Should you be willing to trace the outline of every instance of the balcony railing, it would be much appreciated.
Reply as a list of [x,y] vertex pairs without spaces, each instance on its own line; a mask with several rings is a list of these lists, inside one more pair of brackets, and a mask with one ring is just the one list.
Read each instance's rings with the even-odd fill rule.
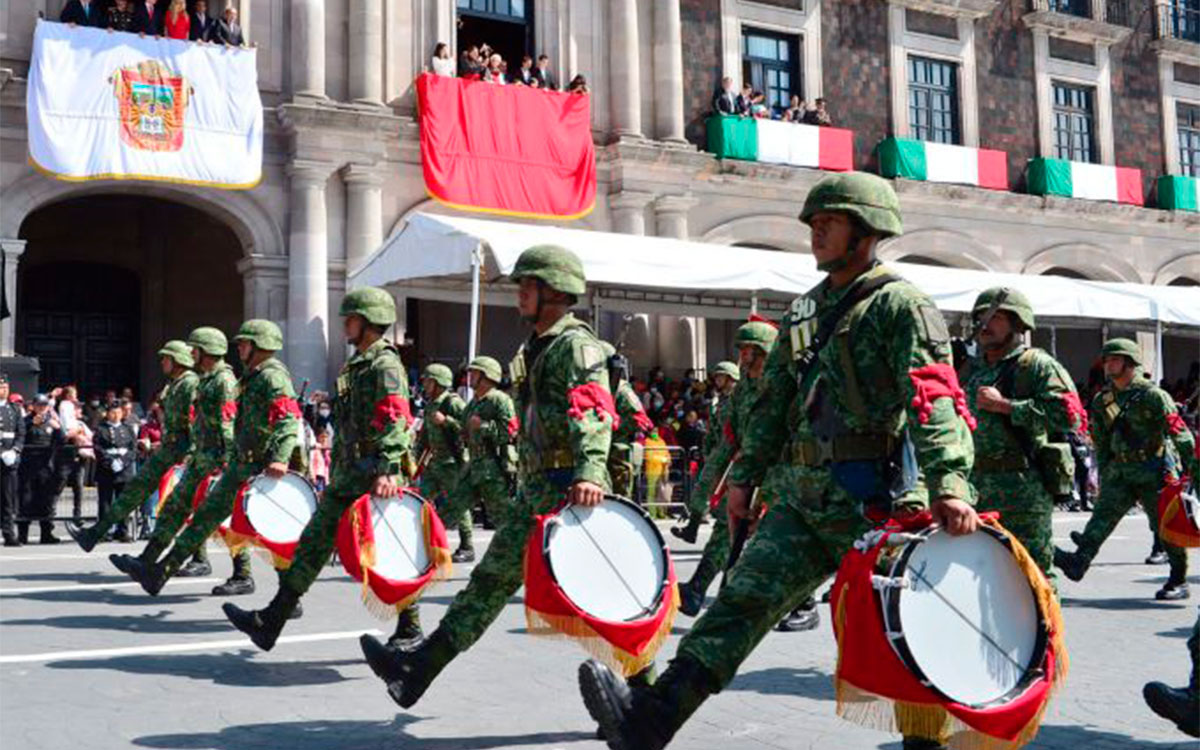
[[1046,11],[1060,13],[1085,18],[1092,18],[1092,0],[1032,0],[1032,10],[1037,11]]
[[1177,0],[1173,2],[1160,2],[1155,4],[1156,36],[1160,39],[1177,39],[1200,44],[1200,7],[1186,7],[1184,2]]
[[[1130,0],[1063,0],[1031,0],[1031,6],[1034,11],[1051,12],[1123,26],[1131,26]],[[1099,17],[1102,12],[1104,17]]]

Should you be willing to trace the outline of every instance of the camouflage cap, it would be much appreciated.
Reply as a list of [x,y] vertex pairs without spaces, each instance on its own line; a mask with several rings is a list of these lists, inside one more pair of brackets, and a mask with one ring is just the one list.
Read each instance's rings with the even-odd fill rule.
[[992,287],[979,294],[975,301],[972,314],[976,316],[986,313],[992,306],[1001,293],[1005,294],[1004,299],[995,309],[1013,313],[1027,330],[1036,330],[1036,325],[1032,305],[1027,297],[1021,291],[1008,287]]
[[435,363],[427,366],[422,375],[422,379],[428,379],[432,380],[441,387],[448,388],[452,386],[453,382],[453,374],[449,367],[443,364]]
[[1111,356],[1123,356],[1127,357],[1132,361],[1134,365],[1142,365],[1143,361],[1141,349],[1135,341],[1125,338],[1113,338],[1105,342],[1100,353],[1102,357]]
[[553,245],[538,245],[529,248],[522,252],[509,276],[514,282],[524,278],[532,278],[539,279],[550,288],[565,294],[580,296],[586,292],[586,281],[582,263],[578,256],[564,247]]
[[725,375],[736,381],[740,380],[740,370],[735,363],[728,361],[721,361],[716,364],[713,369],[713,375]]
[[205,326],[194,329],[189,335],[187,344],[208,355],[220,357],[225,355],[228,351],[228,342],[224,333],[217,328]]
[[875,234],[882,237],[898,235],[903,233],[899,201],[891,185],[883,178],[863,172],[849,172],[827,176],[819,181],[809,192],[799,218],[803,223],[809,223],[815,214],[825,212],[839,212],[854,216]]
[[378,326],[389,326],[396,322],[396,309],[393,297],[385,290],[375,287],[365,287],[351,291],[345,295],[340,306],[339,313],[343,317],[358,314],[369,323]]
[[283,337],[280,329],[274,322],[263,319],[250,319],[243,323],[234,338],[235,341],[249,341],[256,347],[265,351],[280,351],[283,347]]
[[744,324],[737,329],[734,343],[736,348],[747,346],[756,346],[764,352],[769,354],[778,336],[778,330],[772,325],[764,321],[751,321]]
[[191,349],[187,342],[179,340],[168,340],[158,352],[158,355],[168,357],[181,366],[191,368],[195,364],[191,353]]
[[503,378],[503,371],[501,365],[496,359],[486,356],[479,356],[470,361],[467,369],[477,371],[481,373],[483,377],[497,384],[501,382]]

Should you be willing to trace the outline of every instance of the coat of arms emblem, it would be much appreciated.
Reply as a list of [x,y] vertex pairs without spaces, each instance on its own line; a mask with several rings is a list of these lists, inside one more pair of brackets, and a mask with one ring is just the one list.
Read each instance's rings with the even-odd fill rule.
[[182,76],[175,75],[159,61],[147,60],[133,66],[119,69],[110,79],[114,86],[114,94],[119,102],[120,132],[122,141],[130,147],[151,151],[178,151],[182,148],[184,136],[184,118],[191,88]]

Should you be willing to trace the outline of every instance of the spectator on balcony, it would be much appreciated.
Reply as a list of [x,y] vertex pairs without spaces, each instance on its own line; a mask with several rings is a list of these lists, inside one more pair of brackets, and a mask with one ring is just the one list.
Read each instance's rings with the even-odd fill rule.
[[209,14],[207,0],[196,0],[190,20],[189,40],[208,42],[215,40],[216,19]]
[[753,90],[751,85],[747,83],[742,86],[741,92],[735,100],[735,109],[734,113],[741,116],[749,116],[751,113],[751,108],[753,97]]
[[531,56],[525,55],[522,59],[520,67],[513,79],[513,83],[536,88],[539,84],[533,68],[533,60]]
[[234,46],[243,46],[245,42],[243,34],[238,18],[238,10],[230,5],[227,5],[223,13],[223,17],[217,21],[212,41]]
[[790,106],[784,110],[782,119],[789,122],[802,123],[807,112],[807,106],[803,99],[798,95],[792,95],[790,101]]
[[487,66],[481,78],[487,82],[502,85],[507,83],[503,68],[503,58],[497,53],[492,53],[487,59]]
[[123,31],[130,32],[134,30],[136,19],[131,0],[115,0],[114,6],[108,9],[105,25],[110,31]]
[[454,77],[454,62],[450,53],[449,46],[443,42],[438,42],[431,60],[431,70],[436,75],[447,77]]
[[574,94],[587,94],[590,90],[585,77],[581,74],[577,74],[570,82],[568,85],[567,92]]
[[461,53],[459,63],[458,74],[460,78],[475,79],[479,78],[484,71],[481,54],[479,47],[475,45],[471,45]]
[[190,20],[187,12],[185,0],[171,0],[163,19],[163,34],[171,39],[188,40],[190,32]]
[[79,26],[96,27],[102,27],[106,25],[107,19],[99,0],[70,0],[64,7],[60,16],[61,22]]
[[721,86],[714,95],[712,104],[714,112],[725,115],[731,115],[735,114],[737,98],[734,92],[733,79],[727,76],[721,80]]
[[143,34],[162,35],[163,19],[167,5],[165,0],[161,4],[156,0],[134,0],[135,21],[132,31]]
[[765,96],[762,92],[756,91],[751,94],[750,101],[750,110],[749,115],[755,118],[766,119],[771,119],[771,109],[766,105]]
[[826,108],[826,100],[823,98],[816,98],[816,108],[808,111],[805,115],[803,122],[806,124],[822,126],[833,126],[833,122],[831,117]]
[[538,56],[536,68],[534,73],[538,81],[538,87],[545,90],[550,90],[554,91],[558,90],[558,85],[549,66],[551,61],[547,55],[542,54]]

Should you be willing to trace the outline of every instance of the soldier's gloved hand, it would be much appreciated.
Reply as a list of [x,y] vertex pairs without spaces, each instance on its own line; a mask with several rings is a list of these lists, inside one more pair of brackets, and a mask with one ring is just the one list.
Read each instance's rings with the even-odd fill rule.
[[264,472],[267,476],[277,479],[282,478],[288,471],[288,467],[286,463],[282,462],[272,462],[265,467]]
[[599,505],[604,500],[604,491],[600,486],[594,483],[585,481],[580,481],[572,485],[567,494],[567,498],[568,502],[585,507],[591,507]]
[[400,484],[395,476],[387,475],[376,477],[373,484],[372,491],[372,495],[379,498],[389,498],[394,497],[398,494]]
[[972,506],[959,499],[947,497],[933,502],[930,508],[931,514],[935,522],[943,529],[952,535],[964,535],[972,533],[977,530],[979,523],[978,515]]
[[434,413],[431,418],[434,424],[441,425],[445,423],[446,419],[446,415],[440,411]]
[[982,386],[977,390],[976,403],[978,408],[985,411],[1002,414],[1010,414],[1012,411],[1012,405],[1010,401],[1004,397],[1000,391],[994,387],[990,386]]
[[471,417],[468,423],[470,431],[474,431],[480,429],[482,425],[482,421],[481,416],[475,415]]
[[749,486],[730,484],[726,492],[726,508],[730,529],[734,529],[742,520],[749,520],[751,524],[750,531],[752,532],[763,515],[763,510],[752,508],[754,488]]

